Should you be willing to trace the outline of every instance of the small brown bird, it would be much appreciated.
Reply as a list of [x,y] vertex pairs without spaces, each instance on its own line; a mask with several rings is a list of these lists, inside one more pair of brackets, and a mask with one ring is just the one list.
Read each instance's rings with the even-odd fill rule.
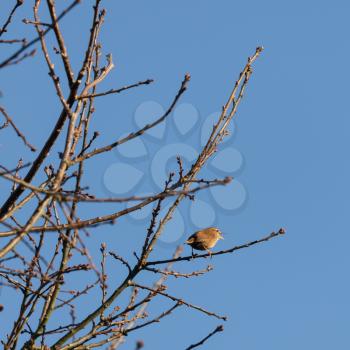
[[214,227],[210,227],[196,232],[191,236],[190,236],[186,242],[186,244],[190,245],[192,249],[192,255],[194,255],[193,253],[193,249],[200,250],[206,250],[211,256],[211,252],[210,249],[214,247],[219,239],[224,239],[219,229],[218,229]]

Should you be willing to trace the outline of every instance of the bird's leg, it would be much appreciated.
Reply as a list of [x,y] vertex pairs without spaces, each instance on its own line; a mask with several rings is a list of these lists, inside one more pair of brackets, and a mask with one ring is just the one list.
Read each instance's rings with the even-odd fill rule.
[[194,259],[194,252],[193,247],[191,247],[192,253],[191,251],[192,259]]
[[206,250],[212,260],[212,252],[208,249],[206,249]]

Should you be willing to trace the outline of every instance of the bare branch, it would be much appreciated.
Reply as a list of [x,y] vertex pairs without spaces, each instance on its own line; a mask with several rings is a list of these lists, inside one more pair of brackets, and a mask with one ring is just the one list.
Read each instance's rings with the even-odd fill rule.
[[5,118],[7,123],[8,123],[12,126],[16,133],[18,137],[20,137],[26,146],[33,152],[37,151],[36,150],[36,148],[29,143],[23,133],[18,129],[10,116],[9,116],[4,108],[0,106],[0,111],[3,115]]
[[16,2],[8,17],[3,26],[0,30],[0,36],[1,38],[2,34],[6,32],[7,30],[7,28],[11,22],[13,16],[17,9],[22,5],[23,5],[24,1],[25,0],[16,0]]
[[154,80],[152,79],[146,79],[148,80],[140,81],[139,82],[129,85],[128,85],[118,89],[112,89],[105,92],[100,93],[96,93],[87,95],[82,95],[77,97],[76,99],[85,99],[97,97],[104,96],[111,94],[118,94],[124,91],[137,87],[144,85],[148,85],[154,82]]
[[224,329],[223,325],[219,325],[210,333],[200,341],[194,344],[193,344],[186,348],[186,350],[190,350],[200,346],[204,344],[207,340],[217,333],[220,332],[222,332]]
[[62,34],[61,33],[58,23],[58,19],[56,13],[55,4],[55,0],[47,0],[48,7],[52,22],[53,29],[60,49],[60,54],[65,68],[66,74],[68,81],[70,87],[72,87],[74,80],[74,75],[71,66],[69,58]]
[[130,282],[129,285],[150,291],[184,305],[188,307],[199,311],[209,316],[212,316],[219,319],[226,321],[228,317],[219,315],[213,312],[207,311],[207,310],[203,308],[187,302],[182,299],[173,296],[169,294],[164,292],[164,286],[161,286],[157,289],[153,289],[149,287],[133,282]]

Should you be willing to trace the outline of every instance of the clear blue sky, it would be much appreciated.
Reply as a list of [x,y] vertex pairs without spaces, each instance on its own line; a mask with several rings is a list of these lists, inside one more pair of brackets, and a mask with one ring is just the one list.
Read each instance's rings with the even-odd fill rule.
[[[350,341],[350,283],[348,279],[349,255],[349,210],[350,192],[349,138],[350,122],[347,102],[349,91],[349,19],[350,5],[348,1],[228,1],[184,1],[168,2],[151,0],[146,2],[106,1],[107,15],[102,37],[104,53],[112,53],[117,67],[102,86],[107,89],[147,78],[155,78],[155,85],[135,90],[122,96],[110,96],[99,100],[93,127],[102,133],[98,144],[102,145],[135,128],[137,124],[136,109],[144,103],[152,100],[155,108],[166,107],[175,93],[184,74],[190,71],[192,78],[189,89],[182,101],[194,107],[198,113],[198,123],[185,136],[175,132],[171,121],[165,126],[165,136],[159,139],[144,136],[143,141],[148,153],[134,159],[116,152],[100,157],[94,165],[88,165],[85,183],[93,183],[92,190],[100,196],[112,195],[106,179],[106,170],[114,164],[126,163],[144,172],[153,156],[165,143],[178,143],[195,146],[200,137],[201,126],[210,114],[220,109],[248,55],[254,52],[256,46],[263,45],[266,49],[254,66],[254,73],[239,111],[234,136],[227,144],[242,156],[243,162],[233,174],[242,185],[246,194],[243,205],[237,211],[222,210],[214,204],[215,218],[213,223],[223,229],[226,239],[219,244],[222,249],[260,237],[283,226],[287,231],[286,236],[235,254],[213,259],[214,271],[193,281],[170,281],[168,290],[194,303],[229,316],[224,332],[209,341],[202,349],[276,350],[348,348]],[[0,71],[1,100],[18,122],[18,126],[27,131],[28,139],[37,146],[42,145],[53,125],[59,106],[42,57],[38,55],[18,66]],[[146,349],[182,349],[208,333],[218,322],[195,312],[182,310],[167,320],[130,337],[145,340]],[[98,229],[90,244],[97,252],[99,242],[106,241],[109,247],[122,254],[133,248],[134,238],[143,234],[147,221],[124,219],[117,226]],[[63,24],[67,26],[64,34],[71,35],[68,46],[76,67],[86,39],[81,35],[90,18],[89,1],[83,1],[81,8],[77,8]],[[13,137],[12,131],[2,131],[0,142],[1,163],[14,166],[10,161],[24,154],[26,162],[34,158]],[[201,218],[190,216],[188,205],[181,208],[186,235],[192,232]],[[170,255],[177,242],[160,242],[153,257]],[[136,188],[141,191],[157,189],[148,177],[147,182]],[[225,173],[210,168],[205,174],[219,176]],[[96,208],[89,207],[84,215],[96,215]],[[199,199],[214,201],[213,196],[203,194]],[[194,268],[205,267],[205,263],[194,264]],[[109,206],[101,211],[108,212],[114,209]],[[9,149],[10,142],[16,146]]]

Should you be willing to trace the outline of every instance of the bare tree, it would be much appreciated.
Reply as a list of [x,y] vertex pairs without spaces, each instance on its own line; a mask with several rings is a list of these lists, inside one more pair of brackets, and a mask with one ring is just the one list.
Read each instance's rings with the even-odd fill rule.
[[[3,286],[12,289],[18,301],[18,306],[11,331],[0,339],[5,349],[91,349],[105,345],[114,350],[124,342],[126,335],[153,324],[172,314],[177,308],[186,308],[226,322],[226,317],[189,302],[167,290],[166,282],[169,277],[188,278],[206,274],[211,268],[185,273],[174,269],[177,263],[208,258],[208,253],[184,255],[181,245],[168,260],[151,260],[150,255],[163,231],[181,201],[195,199],[196,193],[214,186],[225,186],[232,178],[208,179],[200,178],[200,172],[227,134],[227,128],[235,116],[252,73],[252,65],[262,52],[262,47],[257,48],[241,71],[204,147],[200,150],[198,158],[187,170],[178,156],[178,166],[164,181],[164,190],[151,195],[111,198],[98,198],[81,186],[85,164],[138,137],[168,119],[190,82],[190,74],[185,75],[176,94],[165,113],[152,122],[122,138],[100,147],[92,148],[99,134],[89,132],[90,121],[95,111],[95,99],[111,94],[117,94],[152,83],[152,78],[108,91],[98,89],[114,67],[111,53],[101,60],[102,50],[99,35],[106,13],[101,7],[102,0],[94,0],[90,29],[87,35],[87,44],[78,71],[73,70],[70,58],[60,26],[60,20],[78,6],[81,0],[74,0],[61,13],[57,13],[55,0],[35,0],[32,19],[25,19],[24,23],[35,28],[36,35],[33,40],[11,38],[11,28],[16,24],[18,11],[25,0],[16,0],[0,30],[0,43],[8,55],[0,64],[1,70],[18,64],[36,54],[43,56],[61,108],[60,112],[45,143],[38,151],[16,125],[15,119],[5,106],[0,105],[0,115],[5,119],[0,129],[11,128],[23,144],[37,154],[31,163],[9,159],[1,167],[1,179],[8,184],[8,196],[0,210],[0,221],[2,228],[0,234],[0,276],[4,281]],[[116,220],[146,206],[153,206],[152,216],[139,248],[130,260],[109,249],[101,242],[99,262],[87,251],[86,234],[99,226],[107,224],[117,225]],[[81,204],[88,202],[96,206],[95,213],[99,212],[99,203],[121,203],[134,201],[133,206],[103,215],[81,220],[78,210]],[[211,256],[230,254],[284,234],[284,230],[280,229],[259,239],[229,249],[213,252]],[[107,259],[125,267],[125,275],[118,281],[107,283],[109,272],[106,263]],[[80,298],[97,290],[100,296],[87,314],[75,306]],[[146,311],[147,307],[163,298],[169,301],[169,306],[157,316],[151,318]],[[56,51],[62,63],[62,70],[55,67],[47,41],[47,33],[53,34],[57,45]],[[195,339],[188,349],[198,347],[224,329],[221,324],[202,339]],[[74,278],[81,283],[78,289],[70,285],[68,275],[76,275],[86,273],[92,282],[86,283],[87,278]],[[65,141],[58,158],[50,152],[59,139]],[[137,282],[134,278],[142,274],[149,276],[147,285]],[[163,217],[161,212],[165,199],[173,201]],[[27,215],[25,222],[17,217],[25,207]],[[120,296],[127,290],[132,291],[128,301]],[[55,247],[48,244],[48,235],[56,239]],[[46,176],[43,182],[36,180],[39,172]],[[42,8],[48,17],[43,19],[38,15]],[[18,248],[23,245],[27,250],[24,255]],[[136,344],[137,349],[144,347],[141,341]],[[6,312],[6,305],[1,305],[0,311]],[[154,273],[157,277],[154,284]]]

